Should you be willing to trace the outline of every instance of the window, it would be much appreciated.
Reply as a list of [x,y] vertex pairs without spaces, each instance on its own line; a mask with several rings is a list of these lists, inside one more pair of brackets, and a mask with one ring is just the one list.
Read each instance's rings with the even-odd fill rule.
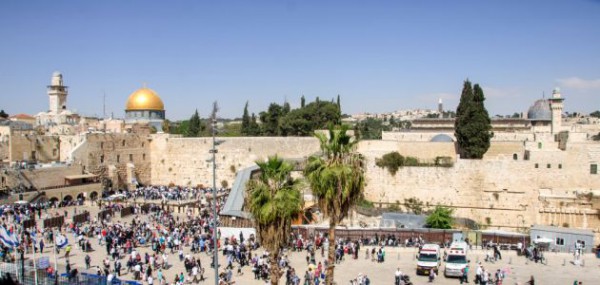
[[101,142],[100,144],[100,148],[103,149],[104,146],[104,142]]
[[547,168],[551,168],[551,164],[547,164]]
[[555,243],[557,245],[564,245],[564,239],[562,238],[557,237]]
[[558,168],[561,169],[562,169],[562,164],[558,164]]
[[518,156],[515,152],[515,154],[513,154],[513,160],[518,160]]
[[100,162],[101,164],[104,163],[104,155],[101,155],[100,158]]
[[143,143],[142,141],[141,146],[144,147],[145,145],[144,141]]
[[538,149],[541,149],[542,148],[542,144],[540,141],[538,144]]
[[579,244],[580,248],[585,248],[586,244],[585,246],[585,241],[581,240],[577,240],[577,244]]
[[129,161],[132,162],[133,160],[133,154],[129,154]]
[[125,140],[122,141],[122,146],[125,146]]
[[537,163],[535,163],[535,168],[539,168],[539,164]]
[[57,152],[58,154],[57,150],[58,149],[53,149],[53,156],[57,156]]
[[119,156],[118,154],[116,158],[118,164],[120,161],[120,155]]
[[145,160],[146,156],[146,155],[144,152],[142,155],[142,159]]
[[597,174],[597,164],[591,164],[590,167],[590,174]]

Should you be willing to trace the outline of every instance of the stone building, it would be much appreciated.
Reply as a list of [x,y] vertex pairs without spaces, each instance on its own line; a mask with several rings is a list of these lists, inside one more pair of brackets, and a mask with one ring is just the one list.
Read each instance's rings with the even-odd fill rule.
[[57,71],[52,74],[51,84],[48,87],[47,93],[49,98],[49,107],[47,112],[41,112],[36,115],[36,124],[41,127],[46,131],[52,134],[73,134],[74,132],[73,126],[78,124],[80,116],[67,108],[68,87],[63,84],[63,75]]

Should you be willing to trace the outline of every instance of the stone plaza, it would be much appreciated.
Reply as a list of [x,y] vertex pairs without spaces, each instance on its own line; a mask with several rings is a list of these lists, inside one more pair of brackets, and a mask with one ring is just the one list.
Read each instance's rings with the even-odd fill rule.
[[[507,273],[503,284],[524,284],[533,276],[537,284],[573,284],[574,280],[580,281],[584,284],[598,284],[600,280],[598,273],[600,266],[600,260],[590,253],[582,255],[582,264],[577,266],[572,263],[573,255],[568,253],[546,253],[547,264],[536,263],[516,254],[514,251],[502,251],[502,259],[493,263],[484,261],[486,254],[486,250],[476,249],[470,251],[468,256],[471,270],[469,276],[470,282],[474,281],[475,267],[479,262],[493,274],[498,268]],[[428,276],[416,276],[416,247],[386,247],[386,257],[384,263],[378,263],[365,258],[364,248],[372,248],[366,245],[355,260],[348,256],[340,264],[336,265],[335,280],[337,284],[350,284],[350,280],[355,278],[361,273],[368,276],[373,284],[393,284],[395,271],[399,268],[405,274],[409,275],[413,284],[428,284]],[[81,272],[96,273],[98,267],[107,255],[104,246],[100,246],[96,238],[90,238],[94,251],[86,253],[79,249],[72,234],[67,234],[70,243],[73,247],[69,260],[71,266]],[[286,252],[291,265],[302,279],[304,271],[308,268],[306,258],[307,252]],[[238,284],[265,284],[263,280],[255,280],[250,265],[242,268],[242,275],[237,274],[237,264],[233,271],[233,280]],[[176,252],[169,255],[169,262],[172,266],[162,272],[167,282],[171,282],[175,275],[185,271],[183,264],[178,258]],[[214,271],[210,266],[212,256],[205,252],[192,255],[200,258],[205,272],[203,276],[207,279],[199,284],[214,284]],[[440,284],[459,284],[459,280],[455,278],[446,278],[441,273],[433,283]],[[57,256],[59,272],[64,272],[66,261],[63,248]],[[94,206],[77,207],[77,211],[88,210],[93,218],[97,215],[98,208]],[[54,265],[51,243],[47,245],[42,256],[49,256],[52,265]],[[125,268],[119,280],[132,280],[134,275]],[[127,223],[131,222],[133,215],[123,219],[113,218],[111,223]],[[84,260],[86,254],[90,254],[92,267],[86,271]],[[223,254],[219,253],[220,272],[224,271],[226,262]],[[66,209],[72,217],[75,206],[57,209],[62,214]],[[136,248],[142,255],[146,252],[153,252],[149,246]],[[326,260],[317,253],[316,258],[317,263]],[[265,250],[259,247],[255,253],[261,253]],[[189,247],[184,247],[184,254],[189,253]],[[191,279],[186,273],[186,283]],[[282,277],[281,284],[285,283],[285,277]],[[156,271],[152,274],[156,281]],[[28,254],[26,258],[31,259],[32,255]],[[176,214],[185,219],[183,214]],[[228,231],[236,232],[235,228]],[[127,258],[122,258],[123,264]],[[111,265],[115,262],[111,258]],[[48,213],[57,211],[53,209]]]

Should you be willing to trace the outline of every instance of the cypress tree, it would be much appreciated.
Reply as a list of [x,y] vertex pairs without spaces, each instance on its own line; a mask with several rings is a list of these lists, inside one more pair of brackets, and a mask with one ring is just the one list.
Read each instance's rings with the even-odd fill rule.
[[248,110],[248,101],[247,101],[244,108],[242,119],[241,130],[241,134],[245,136],[249,135],[251,121],[250,120],[250,116]]
[[186,136],[191,137],[199,137],[202,130],[201,126],[201,122],[197,109],[196,109],[194,114],[191,117],[189,121],[189,125],[188,130]]
[[493,135],[492,131],[491,122],[489,115],[484,105],[485,97],[482,88],[476,83],[472,89],[471,84],[467,79],[464,85],[459,105],[457,108],[457,115],[455,123],[455,134],[457,141],[458,151],[462,158],[467,159],[481,159],[490,147],[490,140]]
[[305,106],[305,98],[303,94],[301,97],[301,108],[304,108]]

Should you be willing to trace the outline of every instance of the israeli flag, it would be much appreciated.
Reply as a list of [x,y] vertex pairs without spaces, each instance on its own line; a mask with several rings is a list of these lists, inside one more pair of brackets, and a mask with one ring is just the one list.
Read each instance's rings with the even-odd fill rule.
[[68,238],[59,233],[56,237],[55,240],[55,244],[58,248],[62,248],[66,246],[68,243]]
[[0,227],[0,240],[5,246],[13,248],[19,246],[19,242],[17,238],[14,234],[15,233],[9,233],[4,227]]

